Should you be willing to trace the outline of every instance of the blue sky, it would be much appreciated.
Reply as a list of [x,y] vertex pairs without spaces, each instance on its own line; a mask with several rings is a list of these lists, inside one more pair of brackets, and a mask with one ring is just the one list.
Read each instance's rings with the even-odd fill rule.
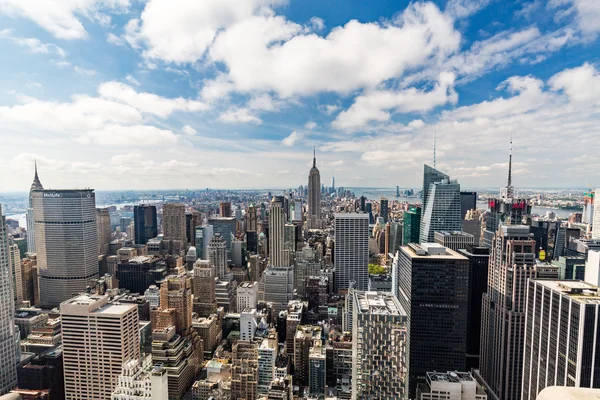
[[43,183],[49,187],[91,187],[99,189],[224,188],[293,187],[306,183],[314,145],[323,182],[328,182],[334,173],[338,186],[420,186],[423,164],[432,160],[432,136],[437,129],[439,167],[466,187],[500,187],[505,181],[509,137],[514,135],[515,183],[521,187],[582,187],[587,183],[600,186],[600,41],[600,2],[593,0],[530,0],[526,1],[456,0],[431,2],[311,0],[147,0],[0,0],[0,51],[5,57],[0,66],[0,191],[26,191],[31,181],[33,159],[37,158]]

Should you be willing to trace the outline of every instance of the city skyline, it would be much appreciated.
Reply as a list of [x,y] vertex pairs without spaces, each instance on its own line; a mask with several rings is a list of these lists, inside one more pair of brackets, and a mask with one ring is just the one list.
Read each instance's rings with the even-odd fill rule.
[[[165,0],[142,2],[93,0],[81,4],[61,2],[31,8],[23,2],[4,0],[0,1],[0,49],[12,59],[0,68],[0,122],[4,127],[0,145],[9,155],[0,162],[0,178],[5,192],[22,191],[20,182],[29,181],[35,157],[49,187],[92,187],[103,190],[203,187],[218,188],[255,188],[264,186],[289,187],[304,181],[312,147],[316,145],[323,181],[329,182],[334,170],[338,186],[357,187],[419,187],[417,173],[423,163],[431,163],[434,133],[437,129],[437,168],[458,179],[465,188],[504,182],[509,136],[515,135],[513,173],[516,187],[559,187],[600,183],[597,160],[599,124],[595,108],[599,100],[598,29],[599,6],[589,0],[512,2],[508,4],[477,0],[456,0],[417,3],[385,1],[367,7],[355,0],[342,7],[315,1],[265,0],[187,3],[169,9]],[[21,145],[24,133],[28,139],[26,149]],[[574,139],[582,146],[567,146]],[[189,25],[188,18],[202,23]]]

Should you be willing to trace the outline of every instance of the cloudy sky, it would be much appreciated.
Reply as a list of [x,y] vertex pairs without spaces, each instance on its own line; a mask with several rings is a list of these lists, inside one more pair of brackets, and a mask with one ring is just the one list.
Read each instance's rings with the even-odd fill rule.
[[42,0],[0,0],[0,191],[26,191],[31,183],[34,157],[38,162],[42,181],[46,187],[92,187],[98,189],[225,188],[293,187],[306,183],[314,145],[323,182],[329,182],[333,173],[338,186],[415,187],[421,184],[423,163],[432,161],[432,138],[437,128],[438,167],[468,187],[499,187],[505,184],[509,137],[514,136],[515,184],[522,187],[584,187],[586,182],[600,186],[600,2],[595,0],[461,0],[413,2],[398,0]]

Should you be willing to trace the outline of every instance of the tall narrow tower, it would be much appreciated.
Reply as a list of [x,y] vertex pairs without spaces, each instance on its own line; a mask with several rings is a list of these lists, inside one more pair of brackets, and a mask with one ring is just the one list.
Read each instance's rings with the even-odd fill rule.
[[38,175],[37,166],[37,162],[35,162],[35,172],[33,181],[30,189],[29,198],[29,206],[27,210],[26,220],[27,228],[27,253],[36,253],[35,228],[32,201],[32,192],[35,190],[43,190],[43,187],[39,179]]
[[2,215],[2,210],[0,205],[0,355],[0,396],[6,393],[17,385],[16,337],[14,315],[14,298],[12,294],[11,283],[11,271],[9,259],[8,236],[6,226],[5,219]]
[[321,200],[321,190],[320,173],[316,166],[316,150],[314,150],[313,165],[309,173],[308,182],[308,223],[310,229],[316,229],[321,228],[321,210],[320,206]]
[[277,201],[277,197],[274,197],[269,208],[269,261],[270,265],[281,267],[287,267],[289,264],[289,251],[286,251],[284,247],[285,239],[285,216],[282,202]]

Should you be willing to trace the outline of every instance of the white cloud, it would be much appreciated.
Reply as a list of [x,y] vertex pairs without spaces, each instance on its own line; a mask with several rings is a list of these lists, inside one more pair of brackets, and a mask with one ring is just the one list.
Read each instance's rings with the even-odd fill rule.
[[583,103],[600,104],[600,73],[591,65],[586,63],[580,67],[565,70],[555,75],[549,80],[549,84],[553,90],[563,90],[569,97],[571,101],[578,103]]
[[313,121],[309,121],[303,126],[307,129],[311,130],[315,129],[318,125]]
[[339,105],[332,104],[330,105],[321,105],[318,107],[320,111],[327,115],[331,115],[341,108],[340,107]]
[[490,2],[490,0],[449,0],[446,6],[445,12],[455,18],[463,18],[468,17],[474,14],[480,10],[486,7]]
[[140,83],[136,78],[131,75],[127,75],[125,79],[129,82],[139,87]]
[[92,76],[96,74],[96,70],[92,69],[86,69],[78,66],[74,66],[74,70],[77,74],[82,75]]
[[282,144],[285,146],[290,147],[294,146],[296,143],[304,138],[304,135],[301,133],[296,131],[292,131],[287,137],[282,140]]
[[383,122],[390,120],[393,113],[425,112],[443,104],[456,102],[458,97],[453,88],[454,80],[454,75],[450,73],[442,73],[439,78],[438,82],[432,90],[426,91],[411,88],[398,91],[380,90],[368,92],[355,98],[354,102],[349,109],[340,113],[332,124],[334,128],[345,130],[359,130],[372,121]]
[[186,125],[182,127],[182,132],[188,135],[193,136],[197,133],[196,129],[195,129],[189,125]]
[[579,28],[583,31],[584,34],[590,34],[594,36],[600,31],[600,2],[596,0],[572,0],[577,13],[577,20]]
[[234,107],[224,112],[219,116],[219,120],[226,123],[248,123],[261,124],[262,120],[251,112],[248,108],[236,108]]
[[107,36],[107,42],[114,45],[119,46],[125,46],[126,44],[124,40],[116,35],[112,33],[108,33]]
[[412,121],[408,124],[409,129],[410,128],[417,129],[421,128],[425,125],[424,121],[420,119],[417,119]]
[[0,38],[7,39],[20,46],[25,47],[32,53],[47,54],[52,54],[57,56],[61,58],[65,58],[67,56],[67,52],[60,47],[54,44],[50,43],[42,43],[39,39],[33,38],[26,38],[14,36],[12,29],[4,29],[0,31]]
[[167,144],[172,144],[177,142],[177,138],[173,132],[169,130],[160,129],[154,126],[140,125],[125,126],[116,124],[108,124],[101,129],[87,132],[77,137],[76,141],[83,144],[92,144],[104,146],[121,146],[125,145],[138,146],[153,146]]
[[134,107],[142,112],[150,113],[160,117],[165,118],[175,111],[195,112],[207,110],[209,108],[205,103],[180,97],[176,98],[165,98],[152,93],[138,92],[131,86],[116,81],[112,81],[101,84],[98,89],[99,94],[104,98],[120,102]]
[[263,94],[252,97],[248,102],[247,107],[254,110],[271,111],[269,112],[278,111],[282,107],[283,102],[275,99],[268,94]]
[[110,23],[110,17],[104,11],[117,12],[124,12],[130,7],[130,0],[60,0],[44,1],[22,0],[0,0],[0,14],[15,18],[19,17],[30,19],[59,39],[80,39],[86,37],[87,33],[80,19],[82,16],[105,25]]

